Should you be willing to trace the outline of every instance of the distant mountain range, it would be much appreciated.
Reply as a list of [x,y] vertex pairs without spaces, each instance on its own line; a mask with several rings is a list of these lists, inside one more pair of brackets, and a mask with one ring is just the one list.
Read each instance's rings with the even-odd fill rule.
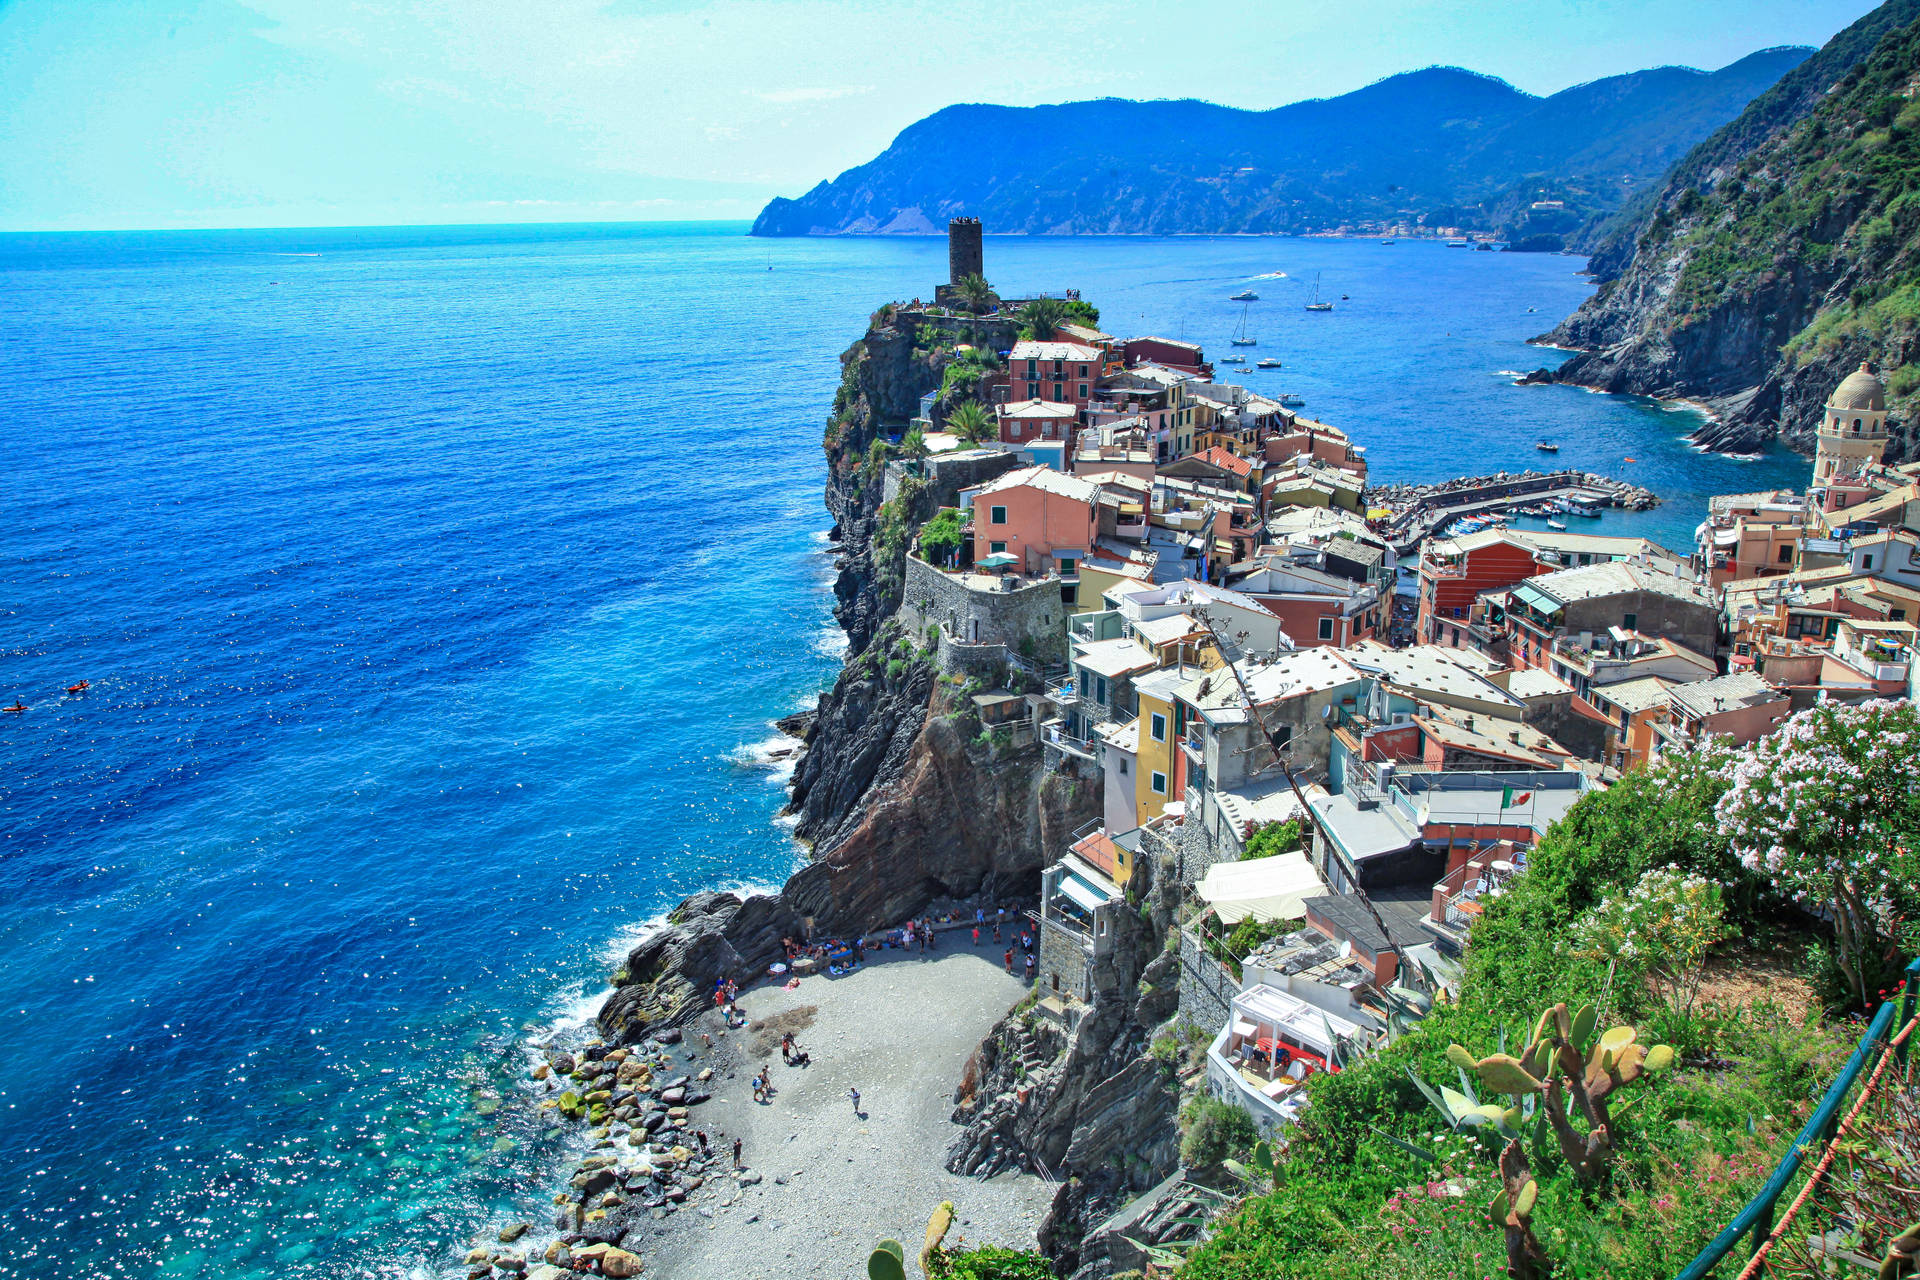
[[1714,73],[1666,66],[1594,81],[1543,98],[1521,92],[1499,78],[1440,66],[1398,75],[1338,97],[1251,112],[1197,101],[1098,100],[1028,108],[958,104],[905,128],[883,154],[796,199],[774,198],[755,221],[753,235],[936,233],[958,214],[980,217],[990,232],[1195,234],[1312,232],[1347,226],[1404,222],[1495,231],[1520,247],[1557,250],[1621,206],[1813,52],[1798,46],[1762,50]]
[[1700,399],[1718,415],[1696,439],[1710,447],[1747,453],[1777,435],[1809,452],[1822,406],[1842,377],[1866,359],[1882,367],[1890,390],[1891,459],[1920,457],[1920,113],[1920,0],[1889,0],[1832,39],[1681,160],[1665,179],[1596,230],[1591,265],[1602,289],[1547,339],[1582,352],[1548,377],[1612,391]]

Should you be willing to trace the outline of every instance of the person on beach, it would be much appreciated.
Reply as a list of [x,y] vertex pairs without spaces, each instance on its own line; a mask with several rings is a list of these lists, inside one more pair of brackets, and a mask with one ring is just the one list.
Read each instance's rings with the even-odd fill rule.
[[794,1037],[792,1032],[787,1032],[782,1037],[780,1044],[783,1060],[787,1065],[791,1065],[794,1051]]
[[1026,979],[1030,984],[1035,978],[1036,961],[1034,955],[1028,954],[1025,959],[1025,971]]
[[1009,973],[1013,973],[1013,949],[1010,945],[1005,951],[1003,959],[1005,971]]
[[980,938],[981,936],[979,927],[977,923],[972,930],[972,945],[977,948],[980,944]]
[[1002,941],[1000,923],[996,920],[993,930],[993,940],[996,946]]
[[695,1134],[700,1152],[703,1156],[707,1154],[709,1150],[709,1139],[704,1130],[696,1130]]
[[976,907],[975,928],[985,925],[985,911],[984,907]]
[[861,1105],[861,1096],[857,1088],[850,1087],[847,1095],[851,1098],[854,1112],[857,1118],[862,1116]]
[[733,1140],[732,1147],[732,1160],[735,1168],[741,1167],[742,1140],[737,1137]]

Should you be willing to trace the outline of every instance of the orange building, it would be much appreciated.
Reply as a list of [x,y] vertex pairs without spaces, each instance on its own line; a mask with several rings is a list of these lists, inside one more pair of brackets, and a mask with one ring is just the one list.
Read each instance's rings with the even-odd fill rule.
[[1007,473],[988,484],[960,493],[962,507],[972,507],[973,556],[976,565],[999,553],[1014,557],[1008,564],[1024,573],[1039,575],[1057,571],[1070,578],[1094,546],[1098,536],[1099,488],[1089,481],[1043,467],[1030,467]]

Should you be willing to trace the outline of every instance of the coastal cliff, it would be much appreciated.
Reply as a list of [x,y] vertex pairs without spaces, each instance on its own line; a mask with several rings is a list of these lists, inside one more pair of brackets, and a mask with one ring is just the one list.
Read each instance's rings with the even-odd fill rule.
[[598,1020],[604,1034],[628,1042],[694,1015],[718,976],[747,978],[782,957],[781,939],[806,933],[844,935],[894,925],[941,901],[1031,889],[1043,864],[1077,826],[1098,814],[1098,785],[1045,772],[1037,745],[1013,750],[985,741],[968,697],[978,686],[939,671],[925,635],[909,635],[893,617],[899,606],[906,551],[917,526],[934,513],[930,492],[908,485],[884,501],[887,439],[918,411],[920,396],[940,385],[944,361],[918,344],[914,326],[894,307],[876,312],[866,334],[842,356],[843,376],[825,438],[828,466],[826,502],[836,521],[836,617],[849,636],[850,656],[805,731],[805,750],[793,778],[790,808],[812,856],[777,895],[749,898],[723,893],[698,894],[677,906],[667,927],[634,949]]
[[1846,30],[1678,164],[1658,195],[1601,238],[1592,265],[1602,287],[1579,311],[1539,341],[1579,351],[1551,379],[1610,391],[1703,401],[1715,414],[1695,442],[1720,451],[1753,452],[1775,437],[1808,453],[1823,403],[1841,377],[1867,359],[1886,369],[1892,396],[1890,462],[1912,457],[1920,371],[1920,109],[1910,98],[1920,78],[1920,0],[1892,0]]
[[1024,1006],[1004,1019],[979,1049],[956,1094],[954,1120],[963,1126],[948,1150],[950,1171],[987,1177],[1013,1167],[1061,1180],[1039,1233],[1040,1245],[1062,1274],[1092,1277],[1109,1275],[1117,1242],[1098,1229],[1129,1199],[1153,1187],[1179,1167],[1178,1088],[1171,1054],[1155,1051],[1150,1037],[1173,1016],[1178,1000],[1178,952],[1168,947],[1180,898],[1170,850],[1140,859],[1128,889],[1139,910],[1116,913],[1100,962],[1091,967],[1092,1000],[1069,1030]]

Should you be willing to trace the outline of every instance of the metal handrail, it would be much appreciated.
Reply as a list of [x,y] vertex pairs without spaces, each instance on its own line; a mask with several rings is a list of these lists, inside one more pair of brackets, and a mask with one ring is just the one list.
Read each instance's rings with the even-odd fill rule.
[[[1886,1042],[1896,1015],[1896,1001],[1887,1001],[1880,1007],[1841,1073],[1837,1076],[1771,1176],[1740,1214],[1677,1276],[1677,1280],[1702,1280],[1729,1254],[1742,1237],[1752,1232],[1755,1253],[1771,1233],[1775,1207],[1810,1150],[1824,1147],[1837,1130],[1840,1108],[1872,1058],[1874,1047]],[[1920,996],[1920,958],[1906,968],[1905,991],[1897,1006],[1901,1025],[1912,1019],[1916,1001]]]

